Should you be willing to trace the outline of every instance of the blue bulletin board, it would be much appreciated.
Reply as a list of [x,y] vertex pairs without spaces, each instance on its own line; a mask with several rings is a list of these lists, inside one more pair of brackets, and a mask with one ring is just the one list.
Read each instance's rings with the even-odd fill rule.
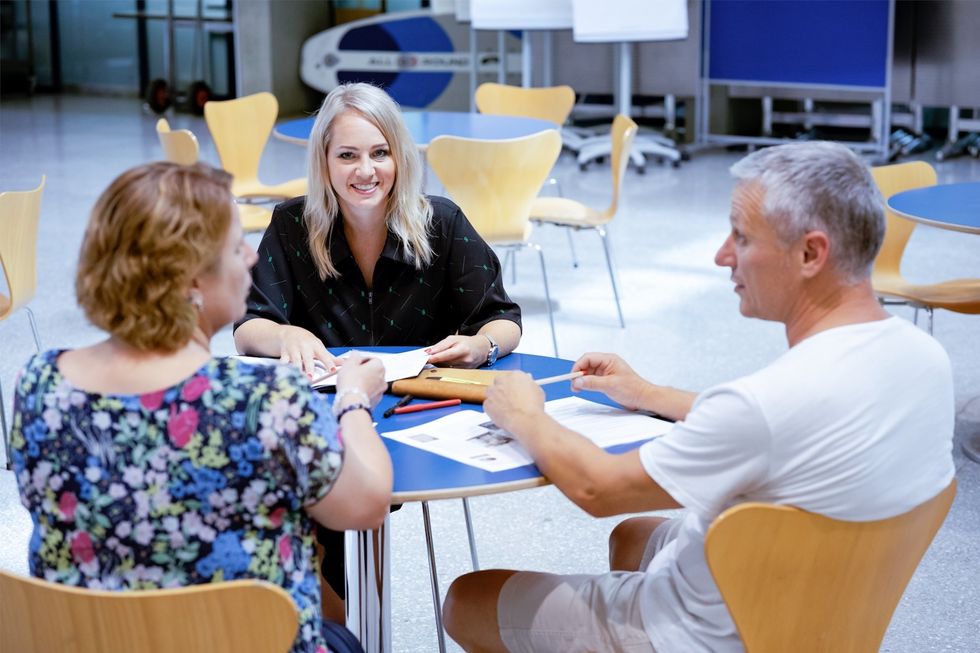
[[891,61],[890,32],[891,0],[711,0],[708,27],[708,79],[726,83],[787,84],[798,86],[827,86],[863,89],[881,89],[887,87]]
[[711,134],[708,129],[712,86],[790,87],[796,89],[828,89],[877,94],[872,141],[867,143],[847,143],[856,149],[886,152],[890,117],[890,81],[892,58],[893,0],[704,0],[702,47],[702,107],[698,127],[698,141],[706,142],[773,144],[781,140],[771,138]]

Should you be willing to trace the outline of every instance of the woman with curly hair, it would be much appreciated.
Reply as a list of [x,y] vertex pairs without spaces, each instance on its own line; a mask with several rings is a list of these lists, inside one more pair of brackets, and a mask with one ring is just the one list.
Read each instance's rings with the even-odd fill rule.
[[340,627],[322,622],[314,543],[314,521],[336,529],[366,529],[380,526],[388,512],[392,483],[391,461],[372,424],[370,411],[386,388],[378,359],[353,357],[340,372],[333,406],[311,389],[307,378],[291,366],[266,366],[212,356],[208,345],[215,332],[243,316],[256,253],[243,239],[227,173],[202,164],[183,166],[160,162],[132,168],[114,180],[95,205],[82,245],[76,281],[77,299],[92,323],[109,333],[103,342],[78,349],[48,351],[34,357],[22,372],[16,389],[12,437],[12,459],[22,499],[35,523],[28,556],[31,573],[46,580],[90,588],[124,590],[173,587],[252,577],[279,585],[292,596],[301,617],[293,652],[324,653]]

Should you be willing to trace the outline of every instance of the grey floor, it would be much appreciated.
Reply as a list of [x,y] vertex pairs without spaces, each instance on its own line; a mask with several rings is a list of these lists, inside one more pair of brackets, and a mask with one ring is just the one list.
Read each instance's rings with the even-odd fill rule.
[[[780,326],[740,318],[726,271],[714,267],[713,254],[725,236],[731,182],[726,170],[740,155],[719,150],[700,153],[679,169],[651,164],[643,176],[631,170],[624,181],[625,196],[611,230],[627,326],[619,329],[599,241],[589,232],[575,236],[581,267],[573,269],[564,232],[543,228],[534,234],[547,256],[561,356],[572,359],[589,350],[620,352],[651,380],[696,390],[755,370],[786,349]],[[0,190],[33,188],[47,174],[40,227],[38,293],[32,303],[45,347],[74,347],[94,342],[101,334],[86,323],[73,297],[73,273],[87,214],[99,192],[124,168],[162,157],[154,130],[155,119],[134,100],[39,96],[32,99],[5,98],[0,105]],[[881,650],[890,652],[979,651],[980,466],[964,458],[956,446],[959,492],[950,514],[899,605]],[[593,520],[574,507],[551,487],[472,500],[481,566],[598,573],[606,564],[606,537],[617,519]],[[436,646],[419,505],[409,505],[393,516],[393,642],[395,651],[434,651]],[[980,430],[980,318],[939,311],[934,332],[953,360],[957,406],[957,441]],[[919,227],[909,246],[904,273],[920,281],[980,275],[980,238]],[[507,286],[525,311],[525,333],[519,352],[552,354],[538,261],[527,255],[518,259],[517,282]],[[25,573],[30,521],[19,502],[11,473],[0,471],[0,567]],[[441,589],[470,567],[459,501],[432,504]],[[8,405],[17,370],[34,349],[26,313],[21,312],[0,323],[0,379]],[[609,167],[595,166],[582,173],[567,153],[556,167],[565,195],[599,207],[609,201]],[[302,148],[273,140],[263,156],[262,177],[269,182],[305,174]],[[937,165],[940,183],[980,179],[980,162],[961,158]],[[169,117],[174,128],[189,128],[198,135],[204,160],[218,162],[203,120],[180,113]],[[215,353],[232,353],[231,333],[224,331],[213,342]],[[911,319],[911,311],[900,306],[895,313]]]

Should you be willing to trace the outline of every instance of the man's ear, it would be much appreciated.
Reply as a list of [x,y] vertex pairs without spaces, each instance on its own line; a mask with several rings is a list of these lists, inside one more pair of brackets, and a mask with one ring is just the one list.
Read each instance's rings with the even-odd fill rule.
[[827,234],[821,231],[809,231],[803,236],[801,249],[802,261],[801,270],[805,277],[810,278],[814,277],[826,267],[829,257],[831,244]]

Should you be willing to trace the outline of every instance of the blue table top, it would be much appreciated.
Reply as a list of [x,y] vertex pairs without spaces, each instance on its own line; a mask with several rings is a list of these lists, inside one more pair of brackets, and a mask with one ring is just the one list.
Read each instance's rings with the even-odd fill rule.
[[[399,442],[383,438],[393,462],[395,502],[480,495],[545,484],[538,469],[533,465],[497,472],[490,472],[460,463]],[[383,418],[384,410],[398,401],[398,396],[386,394],[372,413],[379,433],[418,426],[460,410],[483,410],[481,405],[463,403],[459,406]],[[571,372],[573,361],[529,354],[513,353],[498,361],[491,369],[525,371],[538,378]],[[547,401],[572,396],[569,382],[560,382],[544,386]],[[575,395],[609,405],[617,405],[600,393],[582,392]],[[639,447],[639,442],[610,447],[608,451],[618,453]],[[358,348],[359,350],[401,351],[407,348],[380,348]],[[339,354],[344,350],[331,350]],[[428,400],[415,400],[414,404]]]
[[897,193],[887,200],[889,208],[901,215],[917,222],[945,229],[980,234],[980,182],[968,182],[964,183],[942,184]]
[[[432,111],[417,111],[402,113],[406,124],[414,140],[419,147],[425,147],[437,136],[446,135],[491,140],[496,140],[522,137],[549,129],[555,129],[556,125],[546,120],[518,117],[490,115],[477,113]],[[275,128],[275,135],[284,140],[305,144],[314,125],[315,117],[309,117],[279,123]]]

